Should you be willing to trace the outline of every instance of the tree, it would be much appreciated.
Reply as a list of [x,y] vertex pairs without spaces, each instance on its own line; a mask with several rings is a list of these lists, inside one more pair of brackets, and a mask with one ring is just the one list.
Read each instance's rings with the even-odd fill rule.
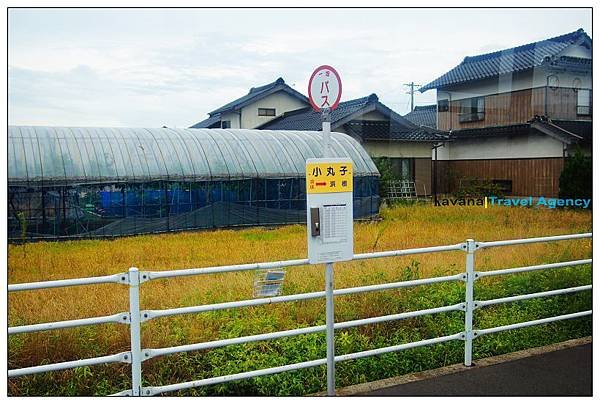
[[574,154],[567,158],[559,179],[559,198],[592,198],[592,159],[583,155],[583,154],[578,146]]
[[391,181],[398,180],[398,177],[394,174],[391,163],[390,159],[387,157],[372,157],[372,161],[373,160],[380,174],[379,182],[380,184],[380,197],[387,197],[388,193],[389,182]]

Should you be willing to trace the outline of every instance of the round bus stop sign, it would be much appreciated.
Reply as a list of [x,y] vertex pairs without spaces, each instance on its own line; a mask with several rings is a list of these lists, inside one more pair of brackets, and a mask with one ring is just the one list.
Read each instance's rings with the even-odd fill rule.
[[342,92],[342,85],[340,77],[336,70],[332,67],[327,65],[322,65],[315,69],[310,78],[308,88],[309,100],[313,108],[317,112],[327,108],[330,110],[334,110],[338,106]]

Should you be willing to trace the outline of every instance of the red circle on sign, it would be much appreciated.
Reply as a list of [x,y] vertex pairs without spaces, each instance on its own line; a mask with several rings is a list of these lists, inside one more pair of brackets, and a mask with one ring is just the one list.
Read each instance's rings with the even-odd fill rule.
[[313,101],[311,89],[312,83],[314,78],[319,71],[324,70],[330,70],[335,76],[337,80],[339,87],[339,91],[335,101],[328,109],[332,110],[336,109],[340,101],[342,92],[342,84],[341,79],[337,71],[332,67],[328,65],[323,65],[316,68],[312,74],[309,81],[308,88],[309,101],[314,110],[318,112],[321,111],[321,107],[320,107]]

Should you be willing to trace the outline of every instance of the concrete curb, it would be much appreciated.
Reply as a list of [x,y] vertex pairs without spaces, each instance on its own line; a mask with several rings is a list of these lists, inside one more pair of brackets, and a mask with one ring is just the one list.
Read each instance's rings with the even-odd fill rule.
[[[435,369],[400,376],[336,389],[336,396],[350,396],[364,394],[372,391],[437,377],[467,371],[471,369],[484,367],[534,356],[587,344],[592,342],[592,336],[577,339],[573,339],[545,346],[533,348],[492,357],[484,358],[475,361],[473,367],[466,367],[462,364],[457,364]],[[325,391],[314,395],[315,396],[326,396]]]

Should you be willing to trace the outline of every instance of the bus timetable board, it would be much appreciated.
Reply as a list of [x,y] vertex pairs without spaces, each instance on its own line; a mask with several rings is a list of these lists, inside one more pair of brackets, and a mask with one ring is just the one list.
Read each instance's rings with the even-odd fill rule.
[[353,179],[352,160],[345,158],[319,158],[317,159],[308,159],[306,163],[307,223],[308,252],[310,263],[329,263],[333,262],[351,260],[353,256]]

